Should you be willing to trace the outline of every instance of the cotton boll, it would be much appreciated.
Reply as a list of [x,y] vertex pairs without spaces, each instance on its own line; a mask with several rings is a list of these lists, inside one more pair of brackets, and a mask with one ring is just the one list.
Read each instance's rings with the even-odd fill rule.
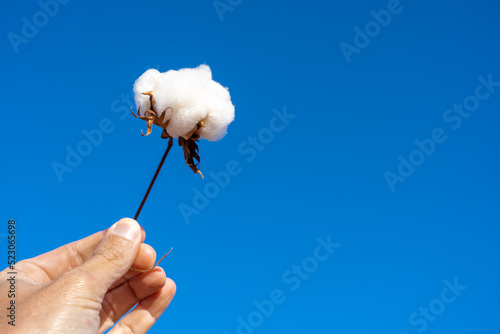
[[[136,106],[141,109],[142,115],[133,115],[147,123],[147,136],[151,133],[153,125],[160,126],[163,130],[161,138],[170,138],[167,153],[171,146],[173,138],[178,137],[178,143],[182,147],[186,162],[193,172],[203,175],[198,167],[200,160],[197,142],[200,137],[212,141],[220,140],[226,133],[228,125],[234,120],[234,109],[228,89],[212,79],[212,73],[210,67],[206,65],[201,65],[195,68],[188,68],[161,73],[156,70],[148,70],[135,82],[134,87]],[[151,96],[147,96],[152,95],[155,101],[153,106],[150,102]],[[149,108],[155,112],[145,114]],[[146,91],[148,95],[143,95]]]
[[134,83],[134,91],[137,108],[141,107],[141,112],[151,108],[149,101],[149,96],[142,95],[143,92],[152,91],[156,102],[154,108],[159,116],[164,115],[163,120],[169,120],[166,130],[171,137],[184,137],[191,134],[202,121],[204,126],[198,131],[199,137],[213,141],[221,139],[226,133],[227,127],[234,119],[234,108],[227,88],[212,80],[212,73],[210,67],[206,65],[200,65],[195,68],[188,68],[177,70],[170,70],[162,74],[156,70],[148,70]]

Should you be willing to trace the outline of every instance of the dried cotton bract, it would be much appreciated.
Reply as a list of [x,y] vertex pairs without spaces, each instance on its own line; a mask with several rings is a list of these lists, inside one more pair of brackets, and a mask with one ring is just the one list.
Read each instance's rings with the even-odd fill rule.
[[161,138],[179,138],[179,144],[183,149],[186,162],[195,173],[201,173],[198,168],[199,161],[197,140],[201,138],[211,141],[216,141],[222,138],[226,133],[227,127],[234,119],[234,109],[228,89],[212,79],[211,69],[206,65],[201,65],[195,68],[188,68],[177,70],[171,70],[161,73],[155,69],[148,70],[135,81],[134,88],[135,99],[138,115],[133,115],[147,122],[147,132],[144,136],[149,135],[152,131],[152,125],[155,124],[163,129]]

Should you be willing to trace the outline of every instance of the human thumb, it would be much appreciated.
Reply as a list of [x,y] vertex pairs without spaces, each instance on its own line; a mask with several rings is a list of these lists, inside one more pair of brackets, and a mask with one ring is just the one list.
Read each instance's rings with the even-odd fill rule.
[[92,286],[96,292],[103,296],[111,285],[124,275],[131,267],[138,252],[141,241],[141,230],[140,226],[135,220],[128,218],[124,218],[109,228],[103,239],[95,250],[93,256],[80,266],[78,271],[89,279]]

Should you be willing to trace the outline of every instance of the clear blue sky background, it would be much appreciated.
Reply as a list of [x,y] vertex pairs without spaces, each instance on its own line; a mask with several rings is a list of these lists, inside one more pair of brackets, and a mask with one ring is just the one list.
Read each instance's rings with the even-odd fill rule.
[[[133,216],[167,144],[156,127],[151,137],[140,137],[145,124],[128,114],[133,83],[148,67],[164,71],[208,63],[217,81],[229,87],[237,115],[223,141],[200,143],[201,167],[206,177],[203,181],[185,165],[181,149],[175,144],[139,220],[148,233],[146,241],[160,253],[175,248],[162,265],[179,286],[174,302],[150,333],[249,333],[238,327],[238,316],[254,324],[253,333],[436,333],[499,333],[499,322],[499,158],[500,86],[480,87],[479,75],[500,82],[499,9],[497,1],[401,1],[399,8],[390,1],[233,1],[221,19],[211,1],[68,1],[44,24],[37,0],[4,3],[1,18],[1,77],[2,115],[1,218],[6,229],[8,217],[17,219],[19,255],[23,258],[31,257],[108,227],[122,217]],[[210,172],[223,172],[231,159],[237,162],[241,171],[187,222],[178,205],[193,205],[194,194],[212,182]],[[86,138],[82,131],[97,129],[104,118],[109,120],[112,129],[71,172],[63,173],[61,183],[53,169],[54,161],[66,164],[67,147],[77,149]],[[276,306],[273,314],[260,321],[254,301],[267,300],[274,289],[282,290],[285,302]],[[7,36],[10,32],[22,36],[23,16],[32,23],[34,14],[41,27],[15,49]],[[319,238],[328,239],[341,245],[323,262],[312,260]],[[297,116],[269,138],[274,109],[284,111]],[[400,157],[418,164],[413,170],[402,166],[404,182],[387,183],[387,171],[397,176]],[[385,28],[373,23],[373,14],[389,6],[394,12]],[[429,155],[419,153],[415,140],[426,142],[442,129]],[[474,111],[467,118],[446,111],[465,100]],[[441,292],[455,280],[468,287],[441,297]],[[259,151],[250,152],[249,136],[260,136]],[[346,58],[340,46],[343,42],[359,49]],[[288,271],[305,261],[309,276]],[[357,38],[355,28],[369,29],[371,37]],[[418,310],[431,307],[426,319]],[[476,87],[482,100],[475,98]]]

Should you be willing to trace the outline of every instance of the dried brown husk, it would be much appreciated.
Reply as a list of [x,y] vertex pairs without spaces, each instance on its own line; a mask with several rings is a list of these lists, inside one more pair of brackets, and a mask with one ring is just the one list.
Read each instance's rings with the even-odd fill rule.
[[[186,163],[194,173],[199,173],[203,179],[203,175],[199,169],[198,166],[200,162],[199,149],[197,143],[200,137],[199,131],[205,126],[202,119],[194,128],[182,136],[179,136],[178,140],[179,146],[181,146],[183,150]],[[155,108],[156,102],[152,91],[141,93],[144,95],[148,95],[150,98],[151,109],[145,111],[143,116],[140,115],[140,109],[137,116],[131,109],[133,116],[147,122],[147,131],[145,135],[141,129],[142,136],[147,136],[152,133],[152,124],[157,125],[163,129],[161,136],[161,138],[166,139],[171,137],[167,131],[167,127],[170,121],[171,120],[165,120],[166,113],[170,107],[166,108],[159,116]]]

